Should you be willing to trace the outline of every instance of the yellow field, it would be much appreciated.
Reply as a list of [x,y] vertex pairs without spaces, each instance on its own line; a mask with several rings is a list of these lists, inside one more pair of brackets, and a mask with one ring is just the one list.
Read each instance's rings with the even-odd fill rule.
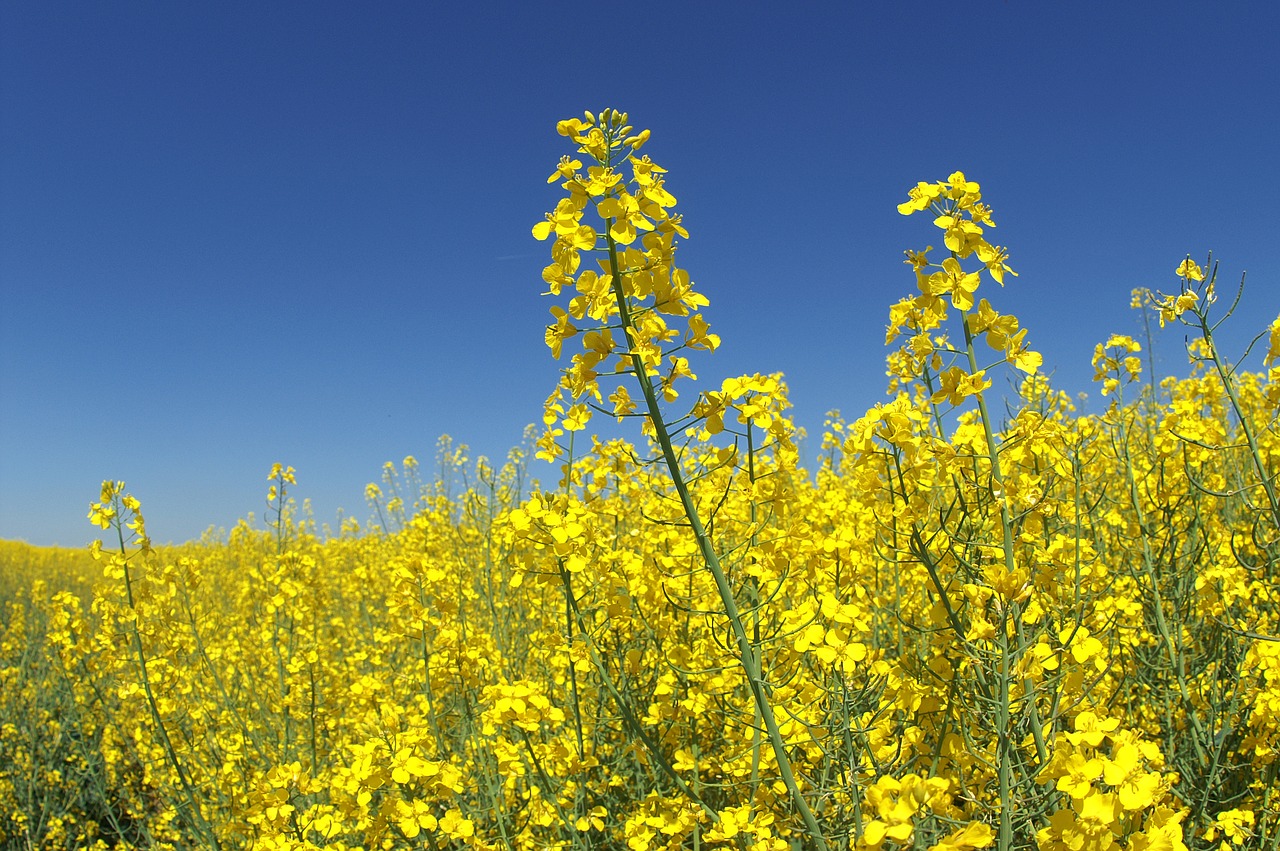
[[[983,239],[992,214],[964,174],[913,188],[901,213],[925,212],[942,232],[945,260],[908,252],[918,292],[890,308],[892,400],[850,423],[832,415],[816,470],[799,469],[781,376],[747,376],[698,392],[689,361],[718,347],[698,309],[706,303],[672,259],[685,224],[625,115],[608,111],[559,124],[591,166],[566,156],[552,178],[566,195],[534,235],[555,241],[544,279],[557,302],[546,340],[558,358],[580,342],[548,404],[536,455],[560,465],[556,487],[529,493],[525,452],[496,469],[443,442],[440,476],[426,482],[411,458],[368,489],[386,528],[322,540],[292,513],[293,469],[277,465],[269,477],[276,522],[264,531],[241,525],[225,541],[152,548],[137,500],[109,481],[89,512],[106,541],[91,554],[0,543],[0,844],[14,848],[599,848],[1114,849],[1276,848],[1280,843],[1280,553],[1279,318],[1260,339],[1266,373],[1235,372],[1214,345],[1215,271],[1187,261],[1169,279],[1172,293],[1134,296],[1152,321],[1184,323],[1196,358],[1187,376],[1155,383],[1143,377],[1142,346],[1119,335],[1099,345],[1094,363],[1107,410],[1084,416],[1045,381],[1019,323],[974,294],[984,276],[1006,283],[1008,253]],[[640,420],[640,443],[590,439],[592,414]],[[988,388],[1005,369],[1021,375],[1021,395],[998,404]]]

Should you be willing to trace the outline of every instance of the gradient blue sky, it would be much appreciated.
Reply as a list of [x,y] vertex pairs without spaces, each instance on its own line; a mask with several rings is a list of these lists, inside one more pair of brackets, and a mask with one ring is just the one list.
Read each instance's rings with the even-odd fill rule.
[[[1277,3],[649,3],[633,5],[517,3],[75,3],[14,1],[0,5],[0,537],[79,546],[95,536],[84,515],[103,478],[123,479],[142,502],[155,540],[184,540],[261,510],[271,462],[291,464],[319,522],[334,523],[339,506],[365,520],[364,483],[379,479],[382,462],[414,454],[429,468],[441,433],[499,459],[518,441],[558,376],[541,338],[549,304],[539,296],[548,247],[529,232],[558,196],[543,180],[567,148],[555,120],[614,105],[654,133],[647,152],[664,167],[691,233],[679,256],[712,304],[706,313],[724,348],[693,363],[704,384],[742,372],[786,372],[800,423],[816,435],[828,408],[854,417],[883,397],[883,331],[889,305],[914,287],[901,250],[939,241],[928,220],[895,212],[909,186],[963,169],[982,185],[1019,278],[991,296],[998,309],[1018,314],[1062,390],[1093,392],[1089,359],[1095,342],[1140,327],[1127,305],[1134,286],[1175,287],[1172,271],[1184,254],[1214,251],[1229,282],[1248,269],[1250,286],[1227,337],[1242,344],[1280,310],[1280,271],[1275,206],[1280,194],[1280,72]],[[1157,350],[1166,371],[1185,371],[1179,332],[1164,334]]]

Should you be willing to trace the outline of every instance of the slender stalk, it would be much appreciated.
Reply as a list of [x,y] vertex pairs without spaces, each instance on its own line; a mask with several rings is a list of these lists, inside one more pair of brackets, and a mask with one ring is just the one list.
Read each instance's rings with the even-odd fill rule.
[[160,712],[147,668],[147,659],[138,624],[138,614],[129,564],[129,558],[123,532],[123,507],[118,494],[115,498],[116,508],[116,518],[114,522],[125,585],[127,602],[132,615],[130,619],[130,634],[139,666],[139,674],[152,720],[160,735],[162,747],[171,766],[177,775],[185,798],[186,808],[178,811],[186,814],[185,820],[196,834],[210,842],[216,851],[220,851],[221,847],[216,834],[205,819],[196,798],[195,789],[177,756],[171,737]]
[[1236,418],[1238,426],[1244,435],[1250,451],[1250,456],[1267,500],[1272,520],[1280,533],[1280,498],[1277,494],[1273,475],[1269,475],[1264,464],[1254,431],[1239,399],[1233,378],[1234,370],[1228,370],[1219,355],[1212,331],[1204,311],[1202,310],[1195,313],[1200,333],[1208,347],[1210,358],[1219,377]]
[[[706,565],[712,574],[726,615],[729,620],[738,649],[739,659],[746,674],[752,696],[766,728],[782,779],[818,851],[828,851],[821,830],[796,781],[763,679],[758,675],[759,665],[754,648],[744,626],[733,592],[712,542],[705,529],[686,483],[649,374],[640,353],[632,347],[630,353],[634,371],[645,399],[646,407],[670,477]],[[623,331],[629,341],[634,327],[627,298],[624,292],[616,241],[608,229],[613,227],[614,219],[607,219],[606,230],[610,271]]]
[[[996,684],[997,761],[1000,801],[997,848],[1001,851],[1008,851],[1014,843],[1012,820],[1013,770],[1012,753],[1014,745],[1010,728],[1012,713],[1010,686],[1013,675],[1012,666],[1020,650],[1009,646],[1009,623],[1014,626],[1015,635],[1021,634],[1021,603],[1009,599],[1001,609],[997,646],[999,655]],[[1007,574],[1012,575],[1017,567],[1013,536],[1013,524],[994,430],[983,392],[979,390],[976,395],[988,456],[992,486],[999,508],[1003,557]],[[962,316],[961,322],[964,332],[970,374],[977,375],[979,371],[972,332],[966,317]],[[1043,756],[1045,748],[1038,720],[1033,719],[1039,753]],[[1027,697],[1034,711],[1034,692],[1030,692]]]

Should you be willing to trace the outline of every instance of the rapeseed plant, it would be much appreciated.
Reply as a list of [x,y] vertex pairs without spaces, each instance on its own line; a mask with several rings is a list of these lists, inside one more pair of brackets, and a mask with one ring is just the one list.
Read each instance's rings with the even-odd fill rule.
[[[294,502],[299,477],[282,463],[270,469],[265,529],[245,520],[224,536],[170,548],[152,545],[139,502],[109,480],[88,515],[113,541],[84,554],[0,543],[0,845],[25,848],[542,849],[815,848],[885,850],[1280,849],[1280,596],[1275,505],[1280,318],[1261,333],[1263,372],[1246,373],[1218,350],[1214,264],[1181,263],[1173,293],[1139,292],[1137,307],[1192,331],[1189,374],[1156,380],[1148,337],[1110,336],[1092,360],[1105,408],[1085,415],[1043,375],[1028,332],[983,285],[1013,283],[1010,252],[991,241],[995,213],[965,173],[911,187],[899,212],[930,215],[944,249],[906,252],[916,291],[889,307],[888,399],[850,422],[830,414],[816,472],[800,468],[784,378],[751,374],[700,388],[700,360],[720,346],[704,312],[709,302],[675,260],[687,230],[662,170],[624,114],[607,110],[557,125],[574,147],[549,178],[566,193],[533,234],[552,243],[543,281],[554,303],[544,340],[565,366],[533,442],[496,466],[444,438],[433,480],[412,457],[385,466],[367,492],[374,518],[322,536]],[[595,415],[641,424],[641,444],[590,435]],[[544,489],[526,470],[531,454],[558,464],[558,481]],[[1020,389],[998,415],[992,390],[1008,374]]]

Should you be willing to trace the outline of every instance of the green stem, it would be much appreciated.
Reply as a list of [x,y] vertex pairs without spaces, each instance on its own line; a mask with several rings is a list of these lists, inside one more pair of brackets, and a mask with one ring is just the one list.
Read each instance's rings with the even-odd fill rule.
[[653,383],[641,356],[630,341],[633,328],[628,301],[623,291],[616,243],[609,230],[615,221],[608,218],[606,225],[610,271],[623,330],[629,342],[630,357],[645,400],[649,415],[671,479],[705,562],[713,577],[737,644],[740,662],[746,674],[752,696],[763,720],[784,782],[817,850],[827,851],[827,846],[817,821],[800,791],[762,678],[757,676],[758,664],[750,639],[743,624],[733,592],[710,539],[705,530],[686,483],[660,408]]
[[[1011,651],[1008,639],[1008,625],[1011,620],[1017,633],[1021,631],[1020,603],[1011,599],[1002,608],[1002,615],[998,630],[999,668],[997,674],[997,753],[1000,796],[1000,805],[997,848],[1001,851],[1008,851],[1013,845],[1012,822],[1012,752],[1013,744],[1010,731],[1011,709],[1010,686],[1012,657],[1017,651]],[[1013,576],[1016,566],[1012,519],[993,427],[983,392],[977,391],[976,396],[991,468],[992,487],[999,505],[1004,562],[1006,573]],[[975,376],[979,373],[972,333],[965,315],[960,319],[964,330],[970,373]],[[1027,697],[1034,707],[1034,693]]]
[[178,776],[187,804],[187,820],[194,832],[211,842],[216,851],[220,851],[220,844],[216,835],[205,819],[196,800],[196,794],[193,786],[178,758],[167,728],[162,719],[147,670],[147,660],[138,625],[138,616],[128,562],[128,555],[123,532],[123,510],[120,499],[116,496],[116,515],[115,526],[122,562],[128,606],[133,615],[131,619],[131,637],[139,664],[141,681],[152,719],[160,735],[162,747],[171,766]]
[[1206,315],[1202,312],[1196,314],[1202,336],[1209,349],[1210,358],[1225,390],[1240,428],[1246,439],[1254,466],[1268,501],[1272,519],[1278,532],[1280,532],[1280,499],[1277,495],[1273,477],[1269,476],[1264,465],[1255,435],[1238,397],[1231,374],[1220,359]]

